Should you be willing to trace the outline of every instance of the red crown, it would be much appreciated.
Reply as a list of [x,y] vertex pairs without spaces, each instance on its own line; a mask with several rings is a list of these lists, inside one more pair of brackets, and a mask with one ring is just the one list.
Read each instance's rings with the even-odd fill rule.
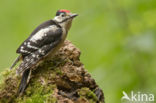
[[69,10],[61,9],[63,10],[59,10],[59,12],[63,12],[70,13],[70,11]]

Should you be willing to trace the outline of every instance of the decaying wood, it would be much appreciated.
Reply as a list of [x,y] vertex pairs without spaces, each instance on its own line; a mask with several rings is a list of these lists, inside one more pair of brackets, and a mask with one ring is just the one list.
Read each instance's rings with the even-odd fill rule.
[[80,50],[74,46],[71,42],[66,40],[63,46],[55,56],[49,60],[46,61],[37,67],[32,73],[32,75],[28,86],[23,96],[19,97],[16,94],[18,88],[19,82],[21,77],[17,76],[15,70],[13,71],[7,71],[4,73],[4,80],[0,85],[0,103],[104,103],[104,97],[103,92],[98,86],[93,78],[91,78],[91,75],[85,70],[83,65],[80,61]]

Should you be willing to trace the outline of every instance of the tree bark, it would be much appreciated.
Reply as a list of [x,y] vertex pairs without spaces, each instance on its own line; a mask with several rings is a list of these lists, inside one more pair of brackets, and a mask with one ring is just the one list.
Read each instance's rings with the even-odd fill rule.
[[83,65],[80,61],[80,50],[73,45],[70,41],[66,40],[64,44],[60,50],[56,53],[54,57],[49,60],[44,61],[44,62],[37,67],[32,73],[30,81],[25,91],[24,95],[20,96],[20,97],[16,95],[21,76],[16,75],[16,71],[15,69],[11,71],[7,70],[3,75],[4,78],[0,85],[0,103],[104,103],[104,97],[103,92],[98,86],[93,78],[91,78],[91,75],[85,70]]

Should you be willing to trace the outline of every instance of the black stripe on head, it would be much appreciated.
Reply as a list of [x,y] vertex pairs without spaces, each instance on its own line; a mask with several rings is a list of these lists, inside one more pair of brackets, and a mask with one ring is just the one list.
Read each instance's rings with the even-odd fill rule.
[[63,13],[63,14],[67,14],[64,12],[60,12],[59,9],[56,13],[56,16],[58,16]]

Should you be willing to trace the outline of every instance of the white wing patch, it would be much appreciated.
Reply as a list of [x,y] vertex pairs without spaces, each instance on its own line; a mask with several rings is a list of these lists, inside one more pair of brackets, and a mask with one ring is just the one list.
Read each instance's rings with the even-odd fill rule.
[[45,51],[41,49],[39,49],[39,53],[42,53],[40,54],[45,55]]
[[54,33],[57,29],[58,29],[56,25],[51,25],[53,26],[50,26],[46,28],[42,29],[39,31],[34,35],[30,38],[30,41],[35,42],[38,40],[43,40],[41,39],[45,37],[46,35],[47,37],[47,32],[50,32],[48,31],[53,30]]
[[25,51],[23,45],[20,49],[20,51],[24,53],[28,53],[30,54],[32,53],[26,50]]
[[27,45],[28,48],[38,49],[40,48],[30,45],[30,42],[28,42]]

